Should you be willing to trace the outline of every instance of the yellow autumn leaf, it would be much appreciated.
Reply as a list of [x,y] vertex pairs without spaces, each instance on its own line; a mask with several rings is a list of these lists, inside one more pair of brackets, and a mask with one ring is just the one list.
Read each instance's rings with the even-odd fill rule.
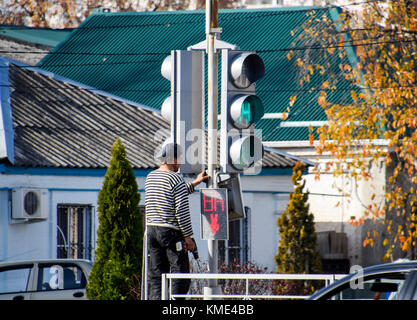
[[313,134],[311,132],[309,135],[309,140],[310,146],[313,146],[314,142],[314,138],[315,139]]
[[317,102],[320,106],[324,106],[322,105],[326,102],[326,98],[322,95],[318,98]]
[[410,246],[407,240],[402,246],[402,251],[407,252],[409,250]]
[[335,52],[335,48],[333,47],[329,47],[328,49],[327,47],[327,52],[331,54],[333,54]]

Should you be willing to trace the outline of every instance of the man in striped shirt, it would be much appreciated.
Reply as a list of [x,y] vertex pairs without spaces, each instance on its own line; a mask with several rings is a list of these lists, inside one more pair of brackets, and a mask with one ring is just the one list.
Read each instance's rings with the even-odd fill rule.
[[[148,250],[150,257],[150,300],[161,300],[161,273],[189,273],[189,262],[187,250],[194,250],[194,243],[192,239],[193,232],[189,207],[188,195],[192,193],[197,185],[209,178],[203,170],[192,183],[186,183],[181,175],[177,172],[180,166],[182,153],[179,145],[172,143],[167,143],[157,157],[161,162],[160,167],[148,174],[145,183],[146,200],[145,198]],[[175,294],[187,294],[190,284],[190,279],[173,279],[171,291]]]

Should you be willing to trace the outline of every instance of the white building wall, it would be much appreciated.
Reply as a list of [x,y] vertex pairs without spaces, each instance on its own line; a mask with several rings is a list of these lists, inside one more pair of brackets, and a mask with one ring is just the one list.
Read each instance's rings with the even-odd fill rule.
[[[360,264],[376,263],[381,262],[383,253],[374,251],[374,256],[370,259],[368,251],[364,250],[363,246],[364,234],[369,228],[373,231],[371,223],[373,216],[366,213],[368,206],[374,203],[378,204],[381,209],[384,204],[385,172],[385,166],[381,164],[371,168],[372,179],[367,180],[361,179],[357,181],[345,175],[334,177],[332,172],[320,174],[320,178],[317,181],[315,173],[311,173],[305,176],[306,182],[306,188],[310,193],[309,200],[310,210],[314,215],[317,232],[324,231],[333,231],[346,233],[348,241],[348,255],[351,265]],[[349,221],[363,219],[368,224],[364,230],[362,223],[358,226],[353,226]]]
[[[27,175],[9,175],[1,174],[0,179],[0,261],[56,257],[57,209],[57,204],[87,204],[92,206],[95,217],[95,229],[98,229],[97,204],[98,193],[102,186],[103,177]],[[244,203],[251,208],[251,213],[249,231],[249,260],[263,267],[267,267],[269,271],[275,271],[274,257],[276,253],[279,241],[276,220],[280,213],[285,210],[288,200],[288,192],[292,189],[291,174],[287,173],[281,176],[241,176]],[[27,223],[16,223],[10,219],[11,189],[20,187],[31,188],[41,188],[49,190],[49,212],[48,219],[39,222]],[[200,240],[200,195],[198,191],[190,196],[190,204],[193,227],[201,259],[207,262],[207,241]],[[141,205],[144,205],[145,198],[144,189],[145,177],[137,177],[138,187],[141,192]]]
[[[0,175],[0,235],[0,261],[13,260],[18,260],[46,258],[56,258],[56,233],[57,205],[61,203],[84,204],[88,204],[97,207],[97,198],[98,192],[101,187],[103,179],[95,177],[70,177],[35,175]],[[47,219],[35,222],[22,222],[17,220],[11,219],[11,190],[16,188],[37,188],[48,189],[49,211]]]
[[[363,242],[367,232],[375,230],[377,227],[372,220],[372,216],[367,216],[364,214],[367,206],[372,203],[384,204],[384,200],[386,181],[386,168],[383,161],[377,164],[372,164],[371,169],[372,179],[355,181],[345,175],[334,177],[332,171],[325,172],[325,163],[331,160],[326,156],[318,156],[314,148],[310,147],[308,142],[301,142],[288,147],[281,145],[276,145],[277,148],[292,155],[314,162],[317,166],[322,168],[319,179],[316,179],[316,174],[311,166],[309,173],[303,176],[306,181],[306,188],[310,193],[309,198],[310,210],[314,215],[316,232],[329,231],[344,232],[347,236],[348,257],[351,265],[361,265],[365,266],[382,262],[383,249],[369,248],[363,248]],[[347,222],[351,221],[351,217],[358,219],[363,218],[365,221],[365,225],[353,226]],[[374,200],[370,199],[375,195]]]

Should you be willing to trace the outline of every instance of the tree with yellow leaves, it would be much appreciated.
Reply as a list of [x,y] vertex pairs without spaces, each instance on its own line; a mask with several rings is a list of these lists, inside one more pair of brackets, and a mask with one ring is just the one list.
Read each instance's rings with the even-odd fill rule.
[[[310,132],[317,136],[309,141],[316,141],[318,154],[331,154],[333,160],[326,164],[334,169],[335,175],[347,174],[354,179],[366,181],[372,179],[371,167],[382,162],[386,168],[385,200],[383,204],[374,202],[366,207],[365,217],[386,224],[385,237],[378,237],[378,232],[370,232],[363,245],[372,245],[377,241],[381,241],[386,249],[385,259],[393,259],[401,257],[416,259],[417,249],[417,57],[417,18],[416,1],[395,0],[397,1],[369,1],[361,2],[354,6],[346,6],[341,9],[332,7],[327,15],[320,11],[306,13],[311,16],[302,28],[302,32],[293,32],[297,47],[303,42],[304,50],[292,50],[287,57],[295,60],[300,69],[300,85],[311,83],[312,76],[320,79],[318,103],[324,110],[328,118],[327,125]],[[340,102],[328,98],[336,93],[345,98]],[[318,56],[327,58],[327,64],[318,61]],[[362,219],[351,221],[356,224],[364,223]],[[370,199],[375,198],[370,194]]]
[[[103,0],[21,0],[8,0],[4,5],[0,4],[0,24],[24,25],[38,27],[64,28],[65,27],[76,27],[88,16],[89,16],[94,8],[105,8],[113,12],[140,11],[190,10],[205,9],[205,0]],[[245,1],[241,0],[219,0],[218,3],[219,8],[235,8],[244,6]]]

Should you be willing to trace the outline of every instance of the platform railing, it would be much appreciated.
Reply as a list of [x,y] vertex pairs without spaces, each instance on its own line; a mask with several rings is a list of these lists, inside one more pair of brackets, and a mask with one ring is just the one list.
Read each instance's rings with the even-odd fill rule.
[[[308,295],[289,295],[267,294],[250,294],[250,280],[300,280],[302,281],[321,280],[325,282],[325,286],[328,286],[336,280],[346,276],[345,274],[233,274],[229,273],[213,274],[209,273],[197,274],[171,273],[162,275],[162,283],[161,300],[168,300],[180,298],[197,299],[242,299],[246,300],[259,299],[305,299],[309,297]],[[245,294],[202,294],[198,293],[178,294],[173,294],[171,291],[171,281],[174,279],[208,280],[212,279],[225,280],[245,280]]]

